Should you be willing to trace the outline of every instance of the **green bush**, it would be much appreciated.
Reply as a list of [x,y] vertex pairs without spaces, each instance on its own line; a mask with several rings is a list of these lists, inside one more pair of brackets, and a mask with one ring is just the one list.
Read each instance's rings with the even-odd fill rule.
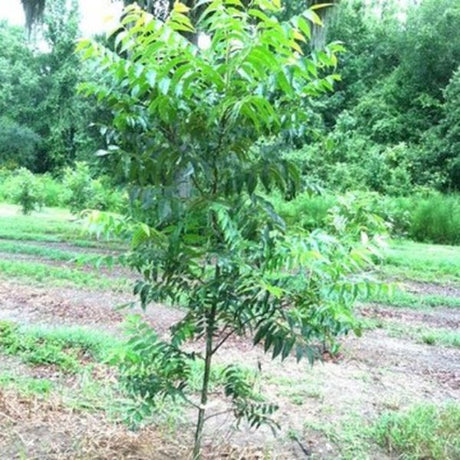
[[37,146],[41,140],[40,136],[27,127],[19,124],[14,121],[4,117],[0,117],[0,165],[4,166],[7,165],[14,167],[22,166],[27,167],[32,167],[36,158],[37,150]]
[[88,209],[92,209],[116,211],[120,211],[125,204],[126,200],[122,192],[116,189],[110,182],[109,178],[105,176],[95,179],[92,176],[89,165],[84,162],[78,162],[72,167],[68,167],[64,172],[63,183],[70,194],[67,200],[67,204],[73,213],[79,212]]
[[[32,175],[34,183],[36,184],[40,191],[40,204],[44,206],[53,207],[61,207],[65,206],[69,196],[69,191],[60,181],[47,174],[42,175]],[[19,202],[17,196],[20,188],[20,183],[24,175],[20,170],[10,171],[3,168],[0,172],[0,201],[15,203]]]
[[45,175],[39,176],[43,187],[43,195],[44,205],[50,207],[64,207],[66,204],[70,196],[70,191],[66,188],[62,182],[48,174],[43,174]]
[[12,183],[11,195],[13,202],[20,205],[22,210],[23,214],[30,214],[32,211],[40,209],[44,204],[43,195],[43,189],[42,185],[37,177],[33,175],[30,171],[24,168],[20,168],[17,172]]
[[415,407],[404,413],[391,412],[383,414],[374,426],[373,433],[378,443],[385,448],[392,454],[397,454],[398,458],[405,459],[417,459],[452,460],[460,458],[460,407],[457,403],[440,407],[436,405],[423,405]]
[[410,196],[399,197],[381,196],[377,195],[378,199],[374,200],[374,206],[373,211],[390,223],[393,236],[407,237],[416,241],[443,244],[460,244],[460,195],[445,195],[431,191],[421,191]]
[[329,194],[312,194],[304,192],[289,202],[284,201],[279,197],[274,197],[273,202],[276,210],[289,226],[299,226],[308,231],[321,228],[326,229],[330,232],[350,235],[357,240],[363,232],[369,235],[375,235],[387,233],[388,229],[387,221],[389,216],[380,205],[382,198],[378,193],[362,192],[349,193],[339,196],[333,196]]
[[78,162],[72,167],[67,167],[64,172],[63,183],[70,193],[67,204],[72,212],[75,213],[91,207],[94,195],[94,190],[92,184],[92,179],[89,167],[85,162]]
[[115,187],[107,176],[101,176],[101,177],[92,181],[93,197],[91,205],[92,208],[100,210],[107,210],[115,212],[119,212],[127,206],[127,196],[120,190]]
[[[318,228],[338,227],[351,224],[365,232],[371,234],[382,233],[384,221],[389,224],[390,233],[394,236],[407,237],[416,241],[443,244],[460,244],[460,195],[445,195],[431,191],[421,191],[415,195],[395,197],[382,195],[370,192],[356,192],[334,197],[330,194],[316,195],[305,193],[299,195],[293,200],[286,202],[275,196],[273,202],[277,211],[289,225],[297,225],[309,231]],[[365,215],[366,221],[359,220]]]

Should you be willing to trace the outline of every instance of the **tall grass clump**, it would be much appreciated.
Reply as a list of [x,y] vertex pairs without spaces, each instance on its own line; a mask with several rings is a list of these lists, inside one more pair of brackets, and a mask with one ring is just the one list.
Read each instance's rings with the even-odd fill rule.
[[373,427],[373,434],[378,444],[387,449],[390,454],[402,459],[418,459],[451,460],[460,458],[460,404],[451,403],[443,406],[433,405],[422,405],[416,406],[406,412],[389,412],[382,415]]
[[409,231],[409,236],[417,241],[446,244],[460,244],[460,195],[446,195],[436,194],[421,199],[417,201],[411,214],[411,221]]

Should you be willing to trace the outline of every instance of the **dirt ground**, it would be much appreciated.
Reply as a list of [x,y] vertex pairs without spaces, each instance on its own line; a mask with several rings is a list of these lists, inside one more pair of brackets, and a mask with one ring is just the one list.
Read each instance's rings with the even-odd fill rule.
[[[400,410],[418,402],[440,403],[450,400],[460,400],[460,349],[418,343],[410,337],[392,336],[384,328],[376,328],[365,332],[361,338],[351,336],[344,338],[339,358],[311,366],[289,359],[283,362],[272,361],[257,347],[242,339],[235,340],[222,349],[219,358],[222,362],[239,362],[262,369],[264,376],[262,382],[263,389],[280,407],[277,417],[283,428],[275,437],[267,428],[254,433],[246,429],[234,430],[229,416],[217,417],[207,427],[205,458],[276,458],[280,459],[309,458],[334,459],[345,453],[347,448],[340,435],[333,435],[343,427],[371,421],[385,410]],[[187,458],[188,452],[185,448],[192,436],[191,425],[184,424],[179,435],[163,427],[151,426],[133,433],[123,425],[113,422],[101,412],[76,410],[65,406],[58,398],[22,397],[10,390],[0,389],[0,458],[55,459],[144,459]],[[118,333],[126,311],[117,311],[113,308],[133,300],[129,295],[69,288],[40,287],[18,281],[2,279],[0,283],[0,318],[25,323],[56,325],[80,325]],[[370,305],[360,306],[363,317],[384,320],[415,327],[422,326],[454,330],[460,329],[460,309],[435,308],[431,312]],[[147,311],[144,316],[161,333],[166,334],[170,325],[184,314],[178,309],[154,304]],[[44,372],[24,365],[14,358],[0,356],[0,367],[23,374]],[[442,293],[460,297],[460,288],[448,286],[445,291],[438,285],[412,283],[410,287],[415,291]],[[387,455],[374,446],[371,458],[386,459]]]

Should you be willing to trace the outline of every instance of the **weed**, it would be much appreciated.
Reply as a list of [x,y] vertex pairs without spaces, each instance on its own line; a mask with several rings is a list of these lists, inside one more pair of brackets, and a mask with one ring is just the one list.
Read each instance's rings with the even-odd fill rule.
[[436,342],[436,337],[431,333],[427,333],[422,336],[422,341],[426,344],[430,345],[434,345]]
[[438,345],[449,346],[457,348],[460,348],[460,333],[455,331],[443,330],[438,329],[429,330],[421,331],[419,336],[421,341],[426,344],[432,345],[436,344]]

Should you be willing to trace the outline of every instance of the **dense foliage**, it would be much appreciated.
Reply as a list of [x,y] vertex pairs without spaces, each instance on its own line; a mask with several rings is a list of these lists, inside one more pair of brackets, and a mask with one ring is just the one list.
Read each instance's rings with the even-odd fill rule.
[[[455,0],[425,0],[418,2],[343,0],[333,7],[317,11],[326,19],[326,28],[312,27],[320,38],[319,43],[336,40],[343,42],[347,50],[337,64],[341,79],[334,92],[315,101],[301,101],[304,122],[297,130],[286,132],[279,143],[279,148],[300,167],[306,180],[339,190],[368,189],[391,195],[407,195],[420,186],[447,191],[458,190],[460,182],[458,135],[458,69],[460,63],[460,4]],[[78,35],[78,14],[75,2],[67,3],[62,0],[49,0],[42,3],[23,1],[31,19],[42,18],[42,25],[36,28],[46,42],[46,51],[27,42],[25,33],[4,23],[0,27],[0,113],[0,163],[11,167],[17,165],[41,172],[55,170],[76,160],[90,159],[93,152],[106,145],[99,140],[96,146],[97,131],[91,122],[110,121],[110,114],[95,113],[94,106],[83,100],[77,92],[78,82],[85,78],[85,68],[73,52],[74,43]],[[173,3],[145,0],[139,5],[163,19],[171,9]],[[306,7],[320,2],[299,0],[288,4],[277,16],[287,20]],[[191,13],[196,16],[203,6]],[[306,49],[311,45],[304,43],[302,47]],[[113,166],[106,161],[109,171]]]
[[[427,186],[446,191],[459,189],[460,185],[458,178],[458,160],[460,153],[454,141],[457,130],[455,80],[454,74],[460,63],[460,4],[454,0],[427,0],[409,6],[406,12],[399,2],[366,2],[358,0],[348,0],[340,3],[329,26],[329,38],[342,40],[348,49],[338,66],[342,79],[333,95],[324,97],[316,108],[323,115],[316,118],[310,139],[299,149],[299,145],[288,154],[297,160],[305,175],[329,187],[345,190],[365,188],[393,195],[410,194],[416,186]],[[445,138],[448,131],[453,137]]]
[[[127,209],[127,194],[121,189],[114,186],[108,176],[101,176],[92,171],[88,164],[83,162],[77,162],[75,166],[65,168],[62,176],[57,178],[48,173],[42,174],[33,174],[24,167],[13,171],[0,169],[0,201],[18,204],[22,205],[24,211],[28,212],[39,209],[43,206],[52,207],[68,207],[73,213],[78,214],[82,211],[87,209],[119,212]],[[24,207],[23,202],[29,195],[35,197],[30,199],[34,206],[28,206]]]
[[0,120],[0,166],[24,166],[37,172],[51,171],[73,163],[77,159],[88,159],[96,148],[94,141],[96,133],[91,130],[90,125],[94,111],[91,104],[77,93],[77,85],[85,76],[85,70],[74,51],[79,32],[78,28],[79,16],[75,1],[69,8],[66,0],[52,0],[45,11],[44,24],[36,43],[29,40],[22,29],[10,26],[4,22],[0,22],[0,112],[2,116]]

